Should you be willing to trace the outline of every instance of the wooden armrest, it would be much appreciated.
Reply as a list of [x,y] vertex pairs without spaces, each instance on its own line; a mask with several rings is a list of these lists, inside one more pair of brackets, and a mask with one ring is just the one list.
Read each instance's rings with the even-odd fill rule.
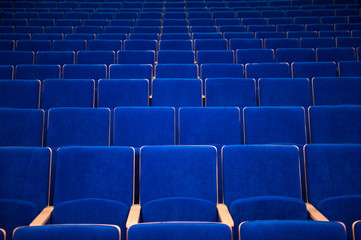
[[138,223],[140,218],[140,214],[141,206],[139,204],[135,204],[131,206],[126,224],[126,228],[128,229],[129,228],[133,225],[137,224]]
[[316,221],[329,221],[324,215],[315,208],[312,204],[308,203],[306,203],[306,207],[309,214],[312,219]]
[[41,226],[43,225],[50,219],[52,211],[53,211],[54,207],[55,206],[46,206],[39,215],[31,222],[29,226]]
[[224,204],[217,204],[217,208],[219,217],[222,223],[223,223],[229,226],[230,227],[234,227],[234,222],[232,217],[226,205]]

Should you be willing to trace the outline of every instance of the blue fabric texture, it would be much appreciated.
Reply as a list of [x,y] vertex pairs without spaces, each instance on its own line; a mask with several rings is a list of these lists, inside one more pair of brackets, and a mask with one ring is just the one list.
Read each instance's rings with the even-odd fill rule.
[[110,138],[109,136],[110,128],[110,110],[106,108],[54,108],[49,110],[48,115],[48,121],[47,144],[50,147],[54,148],[62,146],[78,145],[87,146],[108,146]]
[[115,58],[116,54],[115,51],[107,50],[93,50],[91,51],[78,51],[77,54],[77,63],[80,64],[104,64],[108,65],[116,63],[115,62]]
[[278,48],[276,51],[277,58],[277,62],[287,62],[292,65],[292,62],[315,62],[316,60],[316,51],[312,48]]
[[26,108],[35,109],[39,108],[40,90],[40,80],[15,80],[17,81],[9,80],[2,80],[0,83],[0,107],[17,108]]
[[235,63],[234,58],[234,51],[230,50],[199,50],[197,53],[197,62],[198,64],[211,63],[231,63],[229,64]]
[[291,76],[289,65],[288,63],[249,63],[248,65],[247,63],[245,67],[246,71],[246,77],[249,78],[253,78],[257,79],[262,78],[290,78]]
[[60,78],[60,69],[61,69],[60,65],[32,65],[28,64],[30,65],[17,65],[15,68],[15,78],[18,79],[34,79],[43,80],[47,78]]
[[14,69],[15,68],[11,65],[3,65],[1,66],[0,67],[0,79],[9,79],[9,80],[13,79]]
[[44,111],[40,109],[27,109],[5,108],[0,109],[0,146],[26,146],[41,147],[43,144],[43,139]]
[[240,230],[241,234],[240,238],[246,240],[284,240],[288,239],[299,240],[305,240],[303,239],[312,240],[326,239],[333,240],[346,240],[345,233],[343,226],[340,223],[334,222],[301,221],[248,221],[250,222],[245,222],[240,225]]
[[156,70],[155,74],[156,78],[198,78],[198,65],[196,64],[159,64],[156,66]]
[[361,226],[360,221],[358,221],[354,223],[353,228],[353,232],[354,238],[355,240],[359,240],[361,236]]
[[128,231],[128,240],[167,240],[171,239],[178,240],[186,239],[193,240],[231,240],[232,236],[231,229],[227,225],[218,223],[197,223],[193,222],[173,223],[150,223],[133,225]]
[[155,51],[153,50],[121,50],[123,51],[118,51],[117,56],[118,61],[116,62],[119,64],[152,64],[154,67],[155,59]]
[[6,230],[7,234],[7,239],[11,239],[11,234],[15,227],[29,224],[43,208],[48,205],[49,187],[50,158],[51,152],[49,148],[17,147],[2,147],[0,150],[0,173],[1,177],[0,186],[1,191],[0,196],[0,226]]
[[217,202],[217,157],[216,148],[209,146],[144,146],[140,152],[140,202],[145,208],[145,204],[152,201],[167,198],[166,203],[169,207],[173,197],[176,205],[180,205],[177,202],[183,201],[193,203],[188,198],[208,200],[215,205]]
[[161,50],[159,51],[158,52],[158,63],[161,64],[193,64],[195,61],[195,55],[194,51],[188,50]]
[[109,67],[109,78],[114,79],[146,79],[151,80],[153,75],[153,66],[150,64],[114,64]]
[[335,77],[337,76],[336,65],[334,62],[294,62],[296,63],[292,63],[292,74],[293,78],[307,78],[310,80],[314,77]]
[[275,61],[274,50],[272,49],[264,49],[260,48],[258,49],[237,49],[236,51],[236,55],[237,63],[240,64],[254,63],[269,62],[273,62]]
[[311,143],[361,143],[361,135],[359,134],[361,131],[361,106],[356,106],[349,105],[345,106],[311,106],[309,109],[310,127],[310,131]]
[[123,146],[141,147],[145,145],[171,145],[175,144],[175,117],[174,108],[170,107],[131,107],[133,108],[125,107],[117,107],[114,112],[114,145]]
[[203,80],[204,81],[208,78],[220,78],[218,77],[227,78],[243,78],[244,76],[244,68],[242,64],[215,64],[211,63],[209,64],[202,64],[200,68],[200,76]]
[[94,79],[96,82],[98,79],[102,79],[107,77],[107,66],[104,64],[67,64],[63,66],[63,78],[66,79]]
[[244,109],[244,122],[245,144],[306,144],[306,137],[305,114],[304,108],[300,107],[248,107]]
[[223,145],[234,144],[240,144],[242,141],[241,137],[242,135],[240,111],[238,107],[209,107],[205,108],[199,107],[184,107],[179,109],[179,132],[180,144],[185,145],[219,144]]
[[40,239],[47,240],[102,240],[106,239],[111,240],[120,240],[120,229],[114,226],[110,225],[52,225],[50,226],[22,227],[16,230],[14,234],[14,240],[36,240]]

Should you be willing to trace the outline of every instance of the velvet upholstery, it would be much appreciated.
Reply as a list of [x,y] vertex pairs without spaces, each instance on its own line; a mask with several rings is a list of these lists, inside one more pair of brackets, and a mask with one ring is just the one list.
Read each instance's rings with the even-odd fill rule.
[[195,55],[194,51],[188,50],[161,50],[159,51],[158,52],[158,63],[161,64],[193,64],[195,61]]
[[317,61],[320,62],[327,62],[333,61],[337,63],[340,61],[351,61],[356,60],[356,56],[354,48],[350,47],[338,47],[336,48],[319,48],[315,51],[317,51]]
[[146,79],[101,79],[98,83],[98,107],[105,107],[113,109],[119,106],[148,106],[149,88],[149,81]]
[[216,148],[209,146],[144,146],[140,152],[140,202],[142,205],[142,219],[144,222],[158,220],[167,221],[171,220],[184,221],[217,221],[217,213],[216,209],[217,197],[217,155]]
[[40,239],[47,240],[102,240],[106,239],[111,240],[120,240],[120,229],[115,226],[111,225],[88,225],[56,225],[46,226],[26,227],[22,227],[17,229],[14,233],[14,240],[36,240]]
[[[95,33],[74,33],[70,34],[65,34],[64,37],[65,40],[87,40],[85,41],[95,39],[96,35]],[[77,27],[76,25],[75,27]]]
[[125,224],[130,207],[133,202],[134,160],[134,149],[127,147],[65,147],[59,149],[57,156],[57,160],[54,199],[54,210],[52,218],[52,223],[82,223],[115,224],[122,228],[123,238],[125,235]]
[[147,40],[139,39],[141,40],[136,39],[134,40],[125,40],[124,43],[124,50],[150,50],[157,51],[157,44],[158,44],[157,40]]
[[5,240],[6,238],[6,233],[4,229],[0,229],[0,239]]
[[267,38],[264,40],[264,44],[265,48],[270,49],[275,49],[275,50],[279,48],[297,48],[299,47],[299,43],[297,38],[280,38],[282,39],[276,38]]
[[302,144],[300,145],[306,144],[305,110],[301,107],[248,107],[244,109],[244,128],[245,144]]
[[361,138],[360,134],[361,128],[361,123],[359,120],[361,117],[361,106],[344,105],[346,106],[312,106],[308,109],[309,113],[311,143],[361,143]]
[[60,65],[17,65],[15,68],[15,78],[18,79],[36,79],[43,80],[47,78],[60,78]]
[[109,146],[110,118],[110,110],[106,108],[70,108],[53,108],[48,111],[48,117],[47,146],[54,148],[62,146],[78,145],[89,146]]
[[227,50],[227,45],[228,43],[226,39],[195,39],[194,42],[194,49],[195,51],[202,50]]
[[175,144],[175,110],[171,107],[117,107],[114,112],[114,145],[123,146],[131,146],[139,148],[145,145],[171,145]]
[[0,129],[0,146],[28,146],[41,147],[43,144],[43,138],[44,116],[44,111],[40,109],[24,109],[8,108],[0,109],[0,122],[1,120]]
[[346,224],[348,239],[352,239],[352,230],[351,226],[354,221],[360,219],[361,215],[359,206],[361,202],[361,189],[359,184],[357,184],[360,180],[360,176],[359,172],[360,166],[361,146],[358,144],[311,144],[305,146],[305,165],[307,181],[307,185],[308,201],[321,211],[326,217],[333,221],[341,221]]
[[247,79],[248,78],[253,78],[257,79],[262,78],[287,78],[291,77],[290,68],[288,63],[250,63],[245,65],[245,70]]
[[43,83],[42,89],[41,108],[47,110],[51,108],[60,107],[94,107],[95,95],[95,84],[94,80],[90,79],[46,79]]
[[272,240],[276,239],[281,240],[291,239],[296,240],[317,240],[321,239],[338,240],[346,240],[345,233],[343,226],[340,223],[334,222],[301,221],[250,221],[242,223],[239,227],[241,234],[240,239],[245,240]]
[[315,105],[335,105],[350,104],[361,105],[361,99],[359,94],[358,94],[361,90],[361,79],[357,77],[335,77],[331,78],[321,77],[317,77],[312,80],[312,83],[314,102]]
[[230,50],[200,50],[198,51],[197,52],[197,62],[198,64],[211,63],[231,63],[229,64],[235,63],[234,56],[234,51]]
[[312,48],[279,48],[276,50],[276,54],[277,62],[287,62],[290,64],[293,62],[315,62],[316,60],[316,51]]
[[110,65],[109,70],[109,78],[114,79],[146,79],[151,80],[153,75],[153,66],[150,64],[113,64],[115,65]]
[[63,66],[61,65],[68,64],[74,64],[75,62],[75,52],[73,51],[38,51],[36,55],[36,64],[57,64]]
[[180,107],[189,106],[202,106],[202,80],[197,78],[191,79],[170,79],[158,78],[153,80],[152,106],[171,106],[176,108]]
[[158,78],[198,78],[198,65],[196,64],[157,64],[155,68],[155,77]]
[[93,50],[112,51],[116,52],[122,49],[122,41],[119,39],[99,39],[98,36],[96,40],[90,40],[86,43],[88,43],[88,50]]
[[88,51],[78,51],[77,54],[77,63],[80,64],[104,64],[108,65],[116,63],[115,62],[115,51],[107,50],[90,50]]
[[251,63],[272,62],[276,61],[275,60],[274,51],[273,49],[263,49],[259,48],[261,49],[237,49],[236,54],[236,63],[246,65],[244,64]]
[[154,67],[155,61],[155,51],[153,50],[121,50],[123,51],[118,51],[117,56],[117,63],[120,64],[152,64]]
[[9,65],[28,64],[33,64],[34,60],[34,52],[32,51],[0,51],[0,65]]
[[296,63],[292,63],[292,77],[295,78],[307,78],[310,80],[314,77],[336,77],[336,63],[332,62],[294,62]]
[[102,79],[107,77],[107,66],[104,64],[65,64],[63,67],[63,78],[66,79],[94,79],[96,82],[98,79]]
[[42,51],[50,51],[51,49],[51,41],[49,40],[18,40],[16,43],[16,50],[21,51],[35,51],[33,52]]
[[30,224],[40,211],[48,205],[50,173],[51,151],[49,148],[25,147],[2,147],[0,150],[0,169],[1,176],[0,187],[1,191],[0,196],[0,227],[6,230],[7,234],[7,239],[11,239],[12,232],[16,227]]
[[258,93],[260,106],[301,106],[307,108],[312,104],[311,89],[308,78],[260,78],[258,84],[259,84]]
[[254,79],[244,78],[207,78],[205,82],[206,106],[236,106],[240,108],[247,106],[256,106],[256,82]]
[[340,61],[338,66],[339,72],[340,77],[360,77],[361,75],[361,62],[357,61]]
[[263,41],[262,39],[246,38],[233,38],[235,39],[230,39],[229,43],[230,47],[229,46],[230,50],[236,51],[238,49],[261,49],[263,45]]
[[15,80],[17,81],[9,80],[2,80],[0,83],[0,107],[17,108],[29,108],[35,109],[39,108],[40,92],[40,84],[41,84],[39,80]]
[[331,48],[336,47],[335,40],[333,37],[314,37],[310,38],[301,38],[300,41],[301,48],[314,48],[314,49],[323,47],[324,48]]
[[355,240],[359,240],[361,236],[361,227],[360,220],[356,221],[353,225],[353,239]]
[[217,78],[221,77],[230,78],[243,78],[244,76],[244,68],[242,64],[202,64],[200,68],[200,76],[203,80],[204,81],[208,78]]
[[0,65],[0,79],[11,79],[9,80],[13,79],[14,71],[14,67],[11,65]]
[[1,51],[12,51],[14,50],[15,42],[14,40],[6,39],[4,40],[0,40],[0,45],[1,43],[0,50]]
[[181,223],[177,222],[175,223],[169,222],[171,223],[152,223],[140,224],[132,226],[128,231],[127,235],[129,240],[166,240],[170,239],[179,240],[183,239],[196,240],[231,240],[231,229],[227,225],[218,223],[201,223],[187,222]]
[[55,51],[75,51],[86,50],[86,44],[87,44],[86,40],[78,40],[74,39],[76,40],[55,40],[53,41],[52,50]]
[[192,50],[193,48],[193,41],[184,39],[172,39],[168,40],[161,40],[159,43],[159,50]]

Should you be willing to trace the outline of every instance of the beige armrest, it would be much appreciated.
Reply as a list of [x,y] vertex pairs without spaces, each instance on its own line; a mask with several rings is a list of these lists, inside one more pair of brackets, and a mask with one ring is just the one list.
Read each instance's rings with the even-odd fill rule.
[[312,204],[308,203],[306,203],[306,207],[309,214],[312,219],[316,221],[329,221],[324,215],[315,208]]
[[129,212],[128,218],[126,223],[126,227],[127,229],[131,227],[133,225],[137,224],[139,222],[140,216],[141,206],[138,204],[133,204]]
[[224,204],[217,204],[217,208],[219,217],[222,223],[223,223],[229,226],[230,227],[234,227],[234,222],[232,217],[226,205]]
[[29,226],[41,226],[43,225],[50,219],[52,211],[53,211],[54,207],[55,206],[46,206],[41,213],[31,222]]

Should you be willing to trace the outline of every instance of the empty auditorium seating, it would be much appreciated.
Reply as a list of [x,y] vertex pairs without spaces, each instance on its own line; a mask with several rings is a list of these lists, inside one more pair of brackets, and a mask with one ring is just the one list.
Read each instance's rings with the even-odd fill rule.
[[195,55],[194,51],[190,50],[159,50],[157,54],[158,54],[158,63],[161,64],[191,64],[195,63]]
[[24,64],[20,64],[15,67],[15,79],[36,79],[43,80],[47,78],[60,78],[60,69],[61,69],[59,65],[36,65]]
[[198,78],[198,65],[194,64],[157,64],[155,68],[155,77],[158,78]]
[[287,62],[290,64],[293,62],[315,62],[316,60],[316,51],[312,48],[279,48],[276,50],[276,54],[277,62]]
[[249,78],[253,78],[257,79],[262,78],[287,78],[291,77],[291,73],[290,71],[289,64],[284,62],[282,63],[252,63],[246,64],[245,69],[246,77]]
[[40,109],[28,109],[6,108],[0,109],[1,123],[0,136],[2,136],[0,139],[0,146],[29,146],[39,147],[43,146],[43,138],[44,116],[44,111]]
[[361,70],[360,66],[361,62],[357,61],[340,61],[338,65],[339,75],[341,77],[356,77],[361,76]]
[[359,208],[355,207],[360,203],[360,190],[359,185],[355,184],[359,179],[360,175],[356,173],[360,168],[360,164],[359,160],[360,154],[360,146],[356,144],[310,144],[305,146],[305,168],[307,179],[307,184],[308,202],[320,211],[327,218],[332,221],[338,221],[342,222],[346,225],[347,235],[347,239],[353,239],[352,234],[352,224],[360,218],[360,213]]
[[75,51],[86,50],[86,46],[87,44],[86,40],[54,40],[53,43],[52,50],[55,51]]
[[106,51],[104,50],[112,51],[116,52],[122,49],[122,41],[120,40],[101,39],[95,39],[97,40],[89,40],[88,43],[88,50],[101,50]]
[[9,65],[28,64],[34,64],[34,57],[35,55],[33,51],[0,51],[0,64],[3,65]]
[[350,47],[338,47],[336,48],[317,48],[316,53],[317,51],[317,61],[320,62],[324,62],[333,61],[337,63],[340,61],[351,61],[356,60],[356,54],[354,48]]
[[11,65],[0,65],[0,79],[11,79],[9,80],[13,79],[14,71],[14,67]]
[[238,49],[249,49],[262,48],[263,43],[262,39],[242,38],[231,38],[229,42],[229,49],[232,50],[236,51]]
[[256,63],[269,62],[273,62],[275,61],[274,50],[272,49],[237,49],[236,54],[236,63],[245,65],[248,63]]
[[105,51],[95,50],[93,51],[78,51],[76,57],[78,65],[79,64],[104,64],[106,65],[115,64],[115,52],[113,51]]
[[0,107],[11,108],[26,108],[35,109],[39,108],[40,92],[40,80],[15,80],[17,81],[9,80],[2,80],[0,83]]
[[241,224],[240,227],[241,239],[250,240],[260,239],[261,238],[266,240],[279,239],[286,237],[291,237],[292,239],[303,240],[309,239],[310,240],[315,240],[321,238],[326,239],[330,239],[341,240],[346,238],[344,229],[342,224],[335,222],[302,221],[249,221]]
[[194,42],[194,49],[195,51],[202,50],[227,50],[227,40],[225,39],[195,39]]
[[336,63],[332,62],[296,62],[291,64],[292,70],[292,77],[295,78],[308,78],[309,80],[313,78],[314,77],[336,77],[337,75]]
[[124,43],[124,49],[127,50],[152,50],[157,51],[158,48],[157,47],[158,44],[157,40],[151,40],[137,39],[133,39],[131,40],[125,40]]
[[0,182],[1,190],[0,207],[1,211],[0,226],[5,230],[7,235],[6,239],[10,240],[14,229],[20,226],[29,225],[35,218],[49,203],[49,183],[50,177],[49,175],[51,163],[51,151],[49,148],[31,147],[2,147],[0,150],[0,164],[2,171],[2,179]]
[[13,51],[15,47],[15,41],[13,40],[0,40],[0,50],[3,51]]
[[282,39],[276,38],[266,38],[264,41],[265,48],[271,49],[284,48],[298,48],[299,46],[298,39],[294,38],[280,38]]
[[[109,78],[114,79],[146,79],[151,80],[153,75],[153,66],[150,64],[115,64],[109,66]],[[104,77],[101,78],[105,78],[105,75]]]
[[211,63],[235,63],[234,58],[234,51],[230,50],[200,50],[198,51],[197,52],[197,62],[198,64]]
[[168,40],[161,40],[159,43],[159,49],[162,50],[193,50],[193,43],[191,40],[181,39],[170,39]]
[[228,78],[226,77],[237,78],[243,78],[244,76],[244,68],[242,64],[215,64],[211,63],[209,64],[202,64],[200,68],[200,76],[203,80],[204,81],[208,78],[214,78],[223,77]]
[[75,64],[75,52],[73,51],[38,51],[36,54],[36,64],[56,64],[61,66],[65,64]]
[[96,81],[99,79],[106,78],[107,76],[107,66],[104,64],[65,64],[63,67],[63,71],[62,75],[64,79],[93,79]]
[[118,51],[117,56],[117,63],[120,64],[152,64],[154,67],[155,61],[155,51],[153,50],[125,50],[121,51]]

